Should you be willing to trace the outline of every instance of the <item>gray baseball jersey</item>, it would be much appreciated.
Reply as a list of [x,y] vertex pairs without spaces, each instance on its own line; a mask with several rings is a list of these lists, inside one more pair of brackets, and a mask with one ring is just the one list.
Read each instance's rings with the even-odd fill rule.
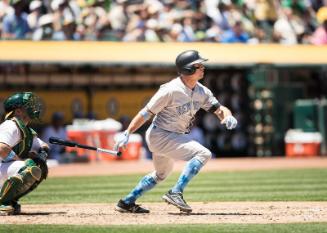
[[207,87],[198,82],[193,90],[189,89],[182,81],[179,77],[178,77],[165,84],[161,85],[159,89],[146,106],[146,108],[156,115],[153,121],[154,125],[160,128],[171,132],[182,133],[189,132],[192,122],[197,111],[201,108],[207,111],[213,106],[220,105],[218,101]]
[[146,140],[149,148],[153,155],[153,159],[155,170],[154,174],[158,181],[164,180],[172,170],[174,160],[183,160],[187,161],[195,157],[204,164],[212,157],[211,152],[201,144],[191,139],[189,135],[184,133],[189,132],[192,122],[197,111],[201,108],[207,111],[220,105],[218,101],[213,95],[211,91],[200,83],[197,84],[193,90],[187,88],[180,78],[176,78],[171,81],[162,85],[158,91],[147,104],[146,108],[156,115],[152,124],[146,132]]

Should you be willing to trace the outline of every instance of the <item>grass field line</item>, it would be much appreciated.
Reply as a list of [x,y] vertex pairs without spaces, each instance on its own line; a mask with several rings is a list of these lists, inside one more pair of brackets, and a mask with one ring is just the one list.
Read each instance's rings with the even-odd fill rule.
[[[271,157],[263,158],[254,157],[244,158],[219,158],[210,160],[203,168],[203,172],[226,171],[249,171],[279,169],[291,169],[314,168],[327,168],[327,156],[314,156],[316,157],[304,158]],[[84,164],[66,164],[50,168],[50,172],[49,173],[50,177],[77,176],[113,175],[144,173],[148,173],[153,170],[153,164],[151,160],[136,160],[134,161],[101,161]],[[182,170],[185,164],[185,161],[176,161],[174,164],[174,171],[178,172]]]

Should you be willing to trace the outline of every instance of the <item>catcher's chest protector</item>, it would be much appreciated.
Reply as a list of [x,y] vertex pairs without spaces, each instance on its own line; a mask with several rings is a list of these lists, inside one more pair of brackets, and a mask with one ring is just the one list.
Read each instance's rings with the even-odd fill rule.
[[20,142],[15,146],[14,145],[13,151],[22,159],[28,158],[28,154],[32,147],[33,139],[33,138],[36,134],[36,132],[34,130],[27,126],[20,120],[14,117],[14,118],[10,119],[13,120],[15,122],[19,129],[21,133],[22,138]]

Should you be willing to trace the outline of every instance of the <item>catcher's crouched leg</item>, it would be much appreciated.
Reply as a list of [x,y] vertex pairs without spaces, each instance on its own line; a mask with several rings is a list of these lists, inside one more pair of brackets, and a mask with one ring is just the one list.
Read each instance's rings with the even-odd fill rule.
[[25,195],[30,191],[35,188],[35,184],[39,184],[41,177],[42,172],[40,168],[35,164],[33,160],[27,159],[25,162],[25,166],[20,169],[17,175],[12,176],[7,179],[4,184],[0,192],[0,215],[12,215],[20,213],[20,206],[17,201],[21,197]]

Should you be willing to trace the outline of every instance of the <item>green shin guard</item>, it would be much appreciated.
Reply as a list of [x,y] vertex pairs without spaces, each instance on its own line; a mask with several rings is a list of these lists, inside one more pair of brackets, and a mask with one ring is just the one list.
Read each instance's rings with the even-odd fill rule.
[[33,161],[26,161],[26,166],[25,166],[21,169],[17,175],[8,178],[3,185],[3,186],[0,192],[0,205],[11,205],[14,203],[16,203],[19,198],[24,195],[28,193],[29,189],[37,182],[40,180],[41,176],[41,169],[33,164]]
[[15,200],[15,196],[17,195],[18,191],[23,185],[23,183],[21,179],[15,176],[8,178],[5,182],[1,190],[0,196],[1,194],[0,203],[2,205],[10,205],[13,200]]

